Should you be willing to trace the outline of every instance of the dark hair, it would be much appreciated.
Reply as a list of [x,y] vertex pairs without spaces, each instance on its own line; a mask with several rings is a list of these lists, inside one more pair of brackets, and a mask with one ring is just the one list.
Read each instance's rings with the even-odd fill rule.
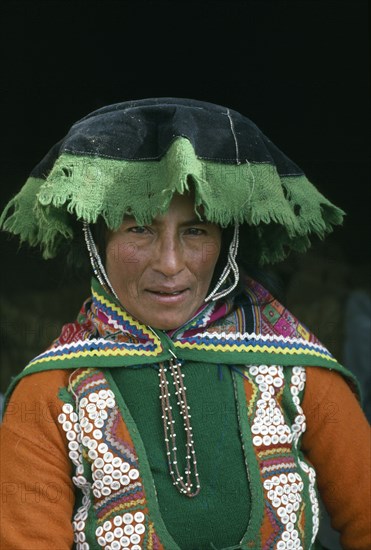
[[[243,291],[245,276],[252,278],[263,286],[277,299],[281,302],[285,302],[284,282],[274,269],[270,268],[262,268],[258,266],[256,262],[246,251],[248,242],[244,247],[240,246],[236,258],[240,273],[240,278],[237,286],[231,295],[237,295]],[[210,289],[214,288],[228,260],[228,250],[233,237],[234,229],[233,225],[222,229],[221,251],[214,271],[212,280],[210,285]],[[250,237],[253,238],[252,232]]]
[[[73,239],[64,239],[61,246],[60,256],[65,259],[65,278],[68,280],[72,280],[80,282],[84,282],[89,281],[92,274],[92,269],[89,256],[84,237],[82,220],[77,220],[72,214],[70,223],[73,233]],[[94,232],[95,224],[91,224],[92,231]]]

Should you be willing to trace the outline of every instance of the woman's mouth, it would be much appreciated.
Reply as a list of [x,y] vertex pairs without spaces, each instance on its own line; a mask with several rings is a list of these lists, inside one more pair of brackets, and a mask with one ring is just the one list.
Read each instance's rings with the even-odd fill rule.
[[150,294],[151,298],[160,303],[178,303],[184,300],[189,292],[188,288],[183,289],[170,290],[160,289],[147,289],[146,291]]
[[179,294],[184,291],[176,291],[172,292],[160,291],[151,291],[162,295],[175,295]]

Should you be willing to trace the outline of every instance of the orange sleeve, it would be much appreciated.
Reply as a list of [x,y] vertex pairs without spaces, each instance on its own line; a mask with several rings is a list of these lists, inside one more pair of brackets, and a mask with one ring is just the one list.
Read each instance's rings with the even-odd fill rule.
[[19,382],[12,395],[6,410],[0,430],[1,436],[1,474],[2,504],[0,542],[0,549],[6,550],[70,550],[73,544],[73,534],[71,521],[74,503],[74,492],[71,477],[71,464],[63,430],[57,419],[63,405],[58,396],[58,391],[61,386],[66,386],[68,371],[48,371],[27,376]]
[[342,546],[345,550],[370,550],[371,546],[371,432],[369,423],[357,399],[342,376],[335,372],[320,368],[308,367],[306,387],[303,403],[303,409],[307,419],[307,428],[302,440],[302,450],[311,462],[317,473],[318,487],[324,504],[329,514],[332,527],[339,532]]

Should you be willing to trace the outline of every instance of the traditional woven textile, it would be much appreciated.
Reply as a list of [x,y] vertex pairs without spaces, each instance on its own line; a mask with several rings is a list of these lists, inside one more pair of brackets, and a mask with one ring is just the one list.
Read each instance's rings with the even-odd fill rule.
[[314,236],[322,237],[343,220],[343,212],[328,201],[305,176],[301,169],[277,148],[248,118],[229,108],[197,100],[177,98],[156,98],[122,102],[99,109],[74,124],[65,137],[58,142],[34,169],[21,191],[9,202],[0,219],[0,227],[19,236],[21,240],[42,248],[45,259],[55,256],[65,244],[76,238],[76,232],[81,230],[74,222],[75,218],[93,223],[102,217],[110,229],[118,229],[125,214],[133,215],[140,224],[146,224],[155,216],[166,211],[174,192],[183,193],[192,188],[195,194],[195,208],[202,207],[204,218],[223,227],[237,223],[241,224],[241,254],[260,265],[283,259],[290,250],[305,251]]
[[[61,334],[46,351],[33,359],[7,389],[6,403],[21,378],[41,371],[69,369],[69,385],[60,389],[59,397],[63,403],[57,420],[65,435],[75,491],[75,505],[72,523],[76,548],[179,549],[164,521],[156,494],[157,489],[148,456],[114,373],[127,368],[151,366],[159,371],[166,387],[165,365],[177,365],[180,374],[187,365],[203,364],[213,369],[228,368],[232,377],[238,420],[244,462],[248,465],[250,501],[249,521],[239,547],[285,548],[289,540],[293,548],[310,548],[318,533],[319,513],[315,471],[300,449],[300,441],[305,429],[305,416],[301,407],[308,365],[336,370],[346,378],[356,393],[359,387],[350,373],[342,367],[320,341],[256,281],[247,277],[241,293],[226,300],[204,304],[185,325],[171,331],[153,330],[137,321],[93,278],[91,297],[84,304],[77,321],[64,326]],[[223,228],[240,225],[239,257],[250,263],[262,265],[283,259],[290,250],[305,251],[314,236],[322,237],[342,222],[343,212],[327,200],[308,180],[300,168],[282,153],[248,118],[227,107],[182,98],[159,98],[125,102],[101,108],[78,121],[34,169],[21,191],[9,202],[0,219],[0,227],[20,236],[20,240],[41,248],[45,259],[70,250],[82,236],[82,221],[92,224],[102,220],[109,229],[117,230],[126,215],[134,216],[140,226],[166,211],[174,194],[192,192],[196,214]],[[169,446],[164,435],[164,457]]]
[[[92,547],[115,547],[125,541],[130,548],[177,549],[177,545],[165,527],[156,498],[154,483],[142,442],[129,411],[114,381],[113,369],[151,363],[155,366],[171,359],[170,348],[185,365],[190,361],[230,365],[233,374],[243,447],[248,466],[251,497],[250,519],[240,547],[284,548],[283,542],[299,540],[298,548],[310,548],[318,533],[319,514],[315,471],[300,450],[300,441],[305,429],[305,418],[301,404],[305,387],[306,373],[305,364],[338,370],[357,392],[357,387],[353,376],[337,362],[315,336],[257,282],[247,278],[244,293],[225,302],[204,305],[187,324],[172,332],[160,331],[158,340],[142,325],[129,316],[93,279],[91,299],[85,301],[77,322],[65,325],[60,336],[47,351],[34,359],[14,382],[8,392],[8,397],[21,377],[47,369],[71,369],[69,387],[60,390],[60,397],[64,403],[58,418],[64,430],[74,471],[73,480],[76,490],[76,503],[73,524],[78,549],[86,542]],[[253,333],[245,332],[252,321]]]
[[[225,301],[203,305],[185,325],[174,331],[156,331],[157,336],[123,309],[119,302],[105,291],[96,279],[92,277],[92,297],[85,301],[76,321],[65,325],[60,335],[46,351],[32,359],[18,377],[48,369],[87,367],[107,368],[154,363],[171,359],[173,351],[179,359],[239,365],[257,364],[293,366],[302,365],[322,366],[336,370],[348,377],[352,384],[357,384],[350,372],[342,366],[310,331],[261,285],[250,277],[246,277],[244,293]],[[255,329],[253,333],[241,332],[238,327],[245,325],[242,320],[252,312]],[[8,394],[17,382],[18,376],[9,387]]]

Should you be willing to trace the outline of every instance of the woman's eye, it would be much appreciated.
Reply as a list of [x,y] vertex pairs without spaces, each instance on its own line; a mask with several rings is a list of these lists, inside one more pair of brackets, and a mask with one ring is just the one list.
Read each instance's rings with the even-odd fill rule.
[[128,231],[133,233],[142,234],[148,231],[148,230],[146,227],[142,226],[133,226],[128,228]]
[[187,229],[186,233],[190,235],[202,235],[206,232],[204,230],[199,228],[193,227]]

